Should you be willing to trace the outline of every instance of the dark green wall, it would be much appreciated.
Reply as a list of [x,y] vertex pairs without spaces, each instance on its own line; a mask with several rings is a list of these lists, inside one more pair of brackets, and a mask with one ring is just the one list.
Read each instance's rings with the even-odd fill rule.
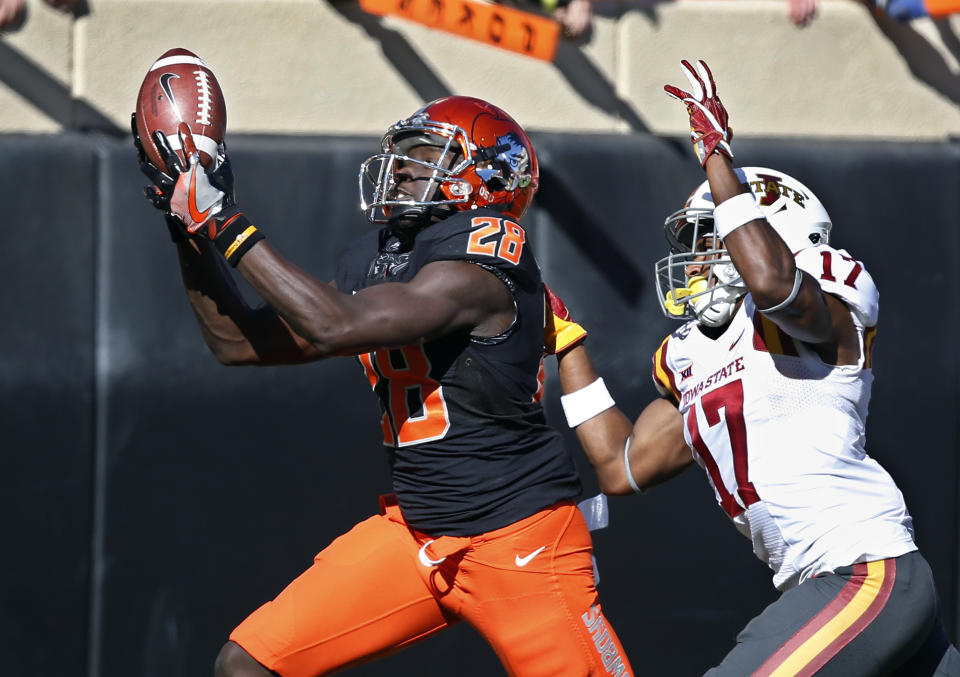
[[[162,221],[139,194],[143,182],[128,142],[65,134],[56,137],[0,136],[0,257],[2,329],[0,333],[0,505],[6,518],[0,536],[0,642],[5,674],[35,677],[206,677],[231,628],[308,565],[316,551],[377,508],[377,495],[390,490],[374,398],[352,359],[296,367],[232,369],[220,366],[205,347],[181,288],[176,258]],[[957,631],[957,350],[960,145],[737,139],[737,162],[789,172],[817,192],[834,219],[833,243],[867,263],[883,299],[867,449],[894,474],[914,515],[919,543],[935,571],[949,631]],[[659,314],[652,265],[665,251],[662,218],[679,207],[703,175],[684,141],[652,137],[537,134],[543,185],[525,224],[547,280],[589,330],[595,360],[623,410],[634,416],[652,395],[649,356],[673,325]],[[641,497],[611,499],[611,526],[596,535],[602,601],[639,674],[697,676],[727,653],[739,628],[775,597],[768,572],[718,509],[703,473],[696,469]],[[332,278],[338,249],[368,226],[358,209],[357,169],[378,144],[371,138],[239,138],[230,139],[240,202],[280,251],[318,278]],[[384,662],[355,670],[356,675],[444,674],[454,669],[463,677],[503,674],[491,650],[462,626]],[[563,428],[553,364],[548,366],[548,416]],[[585,474],[586,496],[597,489],[570,432],[563,430]]]

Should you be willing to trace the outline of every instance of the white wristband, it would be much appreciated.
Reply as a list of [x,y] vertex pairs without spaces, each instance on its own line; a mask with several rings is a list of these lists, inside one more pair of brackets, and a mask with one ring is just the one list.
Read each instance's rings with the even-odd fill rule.
[[633,491],[638,494],[644,493],[643,491],[636,481],[633,475],[629,459],[629,450],[631,441],[631,437],[628,437],[625,443],[624,450],[624,465],[627,479]]
[[715,206],[713,213],[715,227],[717,235],[722,239],[726,238],[730,233],[741,226],[754,220],[766,218],[764,214],[757,203],[752,192],[746,192],[734,196]]
[[599,377],[596,381],[571,393],[561,396],[561,402],[569,427],[573,428],[614,406],[615,402],[605,387],[603,379]]

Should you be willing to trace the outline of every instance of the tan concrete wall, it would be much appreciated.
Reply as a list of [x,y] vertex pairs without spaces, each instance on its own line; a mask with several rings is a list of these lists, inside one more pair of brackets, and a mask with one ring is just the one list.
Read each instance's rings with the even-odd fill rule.
[[797,29],[787,20],[785,0],[688,0],[643,6],[605,1],[598,5],[592,38],[582,44],[564,43],[553,63],[545,63],[440,33],[396,18],[373,19],[348,4],[309,0],[89,0],[90,15],[76,19],[57,13],[39,0],[28,0],[29,18],[19,30],[0,35],[5,56],[17,55],[14,76],[27,74],[44,84],[35,92],[11,74],[12,65],[0,63],[0,131],[50,132],[78,124],[78,119],[55,114],[49,101],[51,88],[125,129],[143,75],[152,61],[169,47],[184,46],[201,55],[217,74],[228,100],[230,131],[294,133],[380,133],[387,124],[411,113],[424,99],[445,93],[471,94],[497,102],[530,129],[596,132],[643,130],[673,134],[685,132],[685,118],[678,105],[662,93],[663,83],[686,84],[678,65],[680,58],[705,58],[713,68],[735,129],[741,134],[941,139],[960,132],[960,69],[958,65],[960,18],[897,24],[851,0],[821,0],[821,13],[809,28]]

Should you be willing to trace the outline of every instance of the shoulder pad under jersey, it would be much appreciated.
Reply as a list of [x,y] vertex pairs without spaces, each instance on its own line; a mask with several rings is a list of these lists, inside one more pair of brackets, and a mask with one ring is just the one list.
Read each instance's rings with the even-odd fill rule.
[[832,248],[826,244],[801,250],[795,256],[797,266],[817,279],[823,291],[838,297],[847,304],[864,327],[876,326],[878,320],[879,294],[873,279],[862,263],[853,258],[846,250]]
[[671,340],[679,340],[676,331],[662,341],[652,358],[652,376],[654,384],[659,394],[664,397],[670,397],[676,402],[680,402],[680,394],[677,385],[672,364],[668,362],[668,345]]

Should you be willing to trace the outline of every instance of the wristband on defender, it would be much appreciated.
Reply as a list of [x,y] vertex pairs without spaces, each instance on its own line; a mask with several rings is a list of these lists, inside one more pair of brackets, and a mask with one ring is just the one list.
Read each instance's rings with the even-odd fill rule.
[[624,448],[624,457],[623,455],[626,477],[629,484],[634,492],[635,493],[640,494],[644,493],[640,486],[637,483],[633,475],[629,457],[629,451],[631,440],[632,438],[628,436]]
[[241,257],[257,243],[265,237],[245,216],[242,212],[238,212],[228,220],[213,243],[231,266],[236,267]]
[[614,406],[615,402],[607,390],[601,377],[592,383],[571,393],[561,396],[561,404],[570,428],[574,428],[593,417]]
[[748,191],[734,196],[715,206],[713,213],[715,227],[717,235],[720,239],[724,239],[732,232],[741,226],[752,221],[765,218],[764,213],[756,203],[753,193]]

